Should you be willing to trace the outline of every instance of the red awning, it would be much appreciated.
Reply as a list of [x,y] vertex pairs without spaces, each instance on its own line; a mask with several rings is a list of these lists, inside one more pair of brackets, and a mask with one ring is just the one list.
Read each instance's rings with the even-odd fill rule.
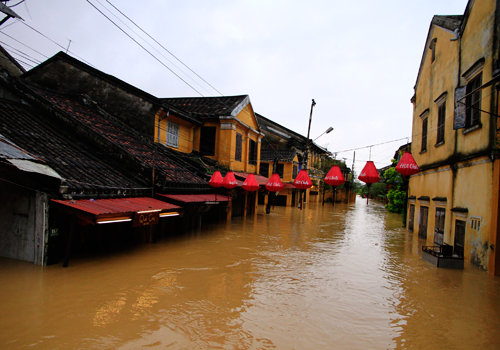
[[76,214],[79,219],[94,224],[98,224],[115,222],[132,221],[135,214],[148,213],[159,213],[159,217],[178,215],[182,208],[178,206],[162,201],[147,197],[139,197],[137,198],[96,199],[74,200],[52,200],[52,201],[65,206],[66,211],[72,214]]
[[157,194],[160,196],[177,201],[187,203],[202,203],[209,202],[207,203],[214,202],[229,202],[229,197],[224,195],[206,194]]

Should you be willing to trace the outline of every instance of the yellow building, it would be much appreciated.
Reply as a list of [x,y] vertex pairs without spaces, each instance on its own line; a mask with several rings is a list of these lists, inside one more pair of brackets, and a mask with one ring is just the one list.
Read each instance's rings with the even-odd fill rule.
[[[305,155],[307,147],[307,138],[259,114],[256,114],[258,122],[264,135],[262,142],[260,173],[262,176],[269,177],[272,175],[274,162],[276,161],[277,171],[285,186],[275,199],[275,204],[282,206],[298,206],[300,199],[299,195],[301,192],[293,186],[293,182],[301,169],[305,161]],[[306,202],[317,202],[321,199],[320,192],[320,183],[324,178],[326,174],[321,170],[325,157],[331,156],[330,152],[311,141],[309,142],[308,173],[314,185],[305,191],[305,198]],[[259,200],[261,204],[267,204],[267,197],[260,196]]]
[[408,222],[408,229],[425,240],[425,245],[452,245],[454,254],[465,256],[465,260],[494,274],[500,274],[500,259],[496,245],[498,234],[498,201],[500,169],[495,153],[498,106],[498,94],[496,88],[499,73],[498,14],[498,0],[471,1],[467,5],[464,15],[452,16],[434,16],[430,26],[412,98],[413,109],[412,155],[422,171],[410,178]]
[[[258,173],[259,165],[260,143],[263,135],[260,131],[248,94],[238,96],[204,97],[174,98],[165,98],[160,100],[165,104],[164,109],[172,107],[187,113],[201,124],[185,123],[178,119],[172,119],[171,123],[175,123],[178,127],[179,143],[183,142],[179,150],[187,153],[194,151],[217,162],[231,170],[249,173]],[[159,127],[169,133],[169,119]]]
[[[238,172],[239,180],[248,173],[258,174],[260,158],[261,139],[265,135],[261,132],[248,95],[241,95],[237,96],[205,97],[167,98],[160,99],[164,104],[162,110],[156,115],[156,132],[159,136],[159,141],[170,147],[185,153],[194,153],[214,161],[222,168]],[[227,217],[239,216],[256,213],[257,204],[257,192],[248,192],[237,188],[232,191],[232,199],[228,205]],[[191,119],[182,116],[188,114]]]

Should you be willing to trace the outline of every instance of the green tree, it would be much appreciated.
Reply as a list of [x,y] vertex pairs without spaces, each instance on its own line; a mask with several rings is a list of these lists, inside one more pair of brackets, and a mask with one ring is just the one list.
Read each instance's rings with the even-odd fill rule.
[[399,213],[403,213],[405,205],[406,192],[404,188],[404,180],[401,174],[399,174],[393,166],[384,172],[384,176],[386,180],[388,187],[387,197],[389,203],[385,206],[389,212]]

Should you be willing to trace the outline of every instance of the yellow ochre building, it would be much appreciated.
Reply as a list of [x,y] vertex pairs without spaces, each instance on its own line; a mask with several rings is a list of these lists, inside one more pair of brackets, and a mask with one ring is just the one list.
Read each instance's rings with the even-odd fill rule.
[[411,102],[413,102],[412,155],[422,171],[409,179],[408,229],[416,235],[425,240],[426,245],[452,245],[454,254],[464,257],[466,261],[493,274],[500,275],[500,260],[498,243],[499,229],[498,225],[500,164],[498,148],[498,89],[500,78],[499,44],[500,38],[500,1],[492,0],[470,1],[467,5],[463,15],[443,16],[434,16],[430,26]]

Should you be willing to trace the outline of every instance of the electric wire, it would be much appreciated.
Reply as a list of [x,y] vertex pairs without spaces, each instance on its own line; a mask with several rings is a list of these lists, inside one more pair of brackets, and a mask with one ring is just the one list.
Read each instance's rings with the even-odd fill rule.
[[177,57],[171,52],[145,31],[131,19],[121,11],[114,5],[108,0],[106,0],[111,6],[126,18],[132,23],[140,30],[150,38],[158,45],[162,48],[178,61],[184,66],[188,69],[205,83],[222,96],[223,96],[223,94],[193,70]]
[[124,30],[98,8],[92,3],[89,0],[85,0],[114,25],[128,37],[133,41],[163,66],[192,89],[201,96],[203,97],[203,94],[202,94],[196,89],[181,77],[169,67],[148,50],[135,39]]
[[146,44],[159,54],[182,73],[193,82],[203,89],[207,92],[209,91],[199,83],[196,81],[185,72],[177,66],[157,49],[146,40],[140,35],[131,28],[121,19],[109,9],[105,6],[98,0],[94,0],[105,9],[133,33],[142,40]]
[[45,58],[48,59],[49,57],[36,50],[29,46],[25,44],[11,36],[6,33],[2,32],[0,32],[0,34],[2,34],[8,37],[12,40],[13,40],[26,47],[39,54]]
[[4,47],[7,47],[11,49],[12,50],[14,50],[10,52],[19,55],[23,58],[28,60],[37,65],[41,63],[41,62],[32,57],[25,53],[17,49],[2,41],[0,41],[1,45],[2,43]]
[[21,1],[13,5],[9,5],[9,8],[15,7],[16,6],[24,2],[25,2],[25,0],[21,0]]
[[26,26],[37,33],[50,41],[65,51],[69,52],[70,53],[84,62],[90,66],[94,68],[96,67],[92,65],[92,64],[85,60],[66,48],[61,45],[47,36],[36,29],[30,26],[24,22],[19,20],[17,21],[19,22]]

